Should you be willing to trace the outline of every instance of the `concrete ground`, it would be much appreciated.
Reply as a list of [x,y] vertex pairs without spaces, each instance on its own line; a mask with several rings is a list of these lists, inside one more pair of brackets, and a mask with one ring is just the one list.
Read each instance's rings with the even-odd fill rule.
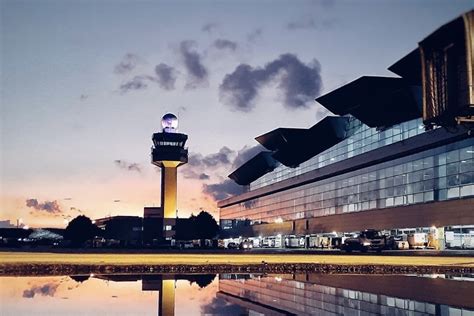
[[419,256],[381,255],[373,253],[369,255],[354,253],[350,255],[341,254],[337,255],[318,253],[311,254],[305,253],[229,253],[161,253],[157,254],[147,253],[143,254],[139,253],[61,253],[39,252],[0,252],[0,265],[40,264],[45,265],[49,264],[57,265],[65,264],[94,265],[209,265],[229,264],[234,265],[246,265],[266,263],[278,263],[282,264],[303,263],[345,265],[367,265],[428,266],[448,267],[452,266],[474,268],[474,258],[470,256],[459,257],[455,256],[437,256],[427,255]]

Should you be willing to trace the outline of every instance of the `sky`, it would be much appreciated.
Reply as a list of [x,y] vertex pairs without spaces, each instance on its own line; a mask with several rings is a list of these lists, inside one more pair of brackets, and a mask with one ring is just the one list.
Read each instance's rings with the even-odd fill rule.
[[315,102],[315,98],[364,75],[397,76],[386,69],[415,48],[418,42],[442,25],[473,8],[472,1],[450,0],[348,1],[139,1],[43,0],[17,1],[0,0],[1,24],[0,219],[16,223],[18,219],[30,227],[64,227],[68,220],[82,214],[95,218],[116,215],[143,216],[143,206],[160,206],[160,173],[150,162],[151,135],[160,131],[161,116],[170,111],[179,117],[179,131],[188,135],[189,163],[179,168],[178,217],[186,217],[203,209],[218,217],[216,201],[238,192],[227,177],[235,168],[261,150],[253,138],[279,127],[310,127],[329,113]]

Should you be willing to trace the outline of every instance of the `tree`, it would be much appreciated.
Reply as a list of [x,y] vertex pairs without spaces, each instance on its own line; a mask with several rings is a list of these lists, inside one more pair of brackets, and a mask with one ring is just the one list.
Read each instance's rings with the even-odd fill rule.
[[83,215],[79,215],[71,221],[69,223],[65,231],[65,239],[70,240],[73,246],[82,246],[84,243],[86,241],[93,238],[94,236],[98,234],[99,229],[92,223],[91,219]]
[[211,239],[215,237],[219,231],[219,227],[216,221],[211,214],[205,211],[201,211],[195,218],[195,226],[197,238],[202,239]]
[[205,211],[201,211],[197,216],[191,215],[189,219],[178,219],[176,226],[176,239],[179,240],[206,239],[211,239],[215,237],[219,231],[219,227],[216,221],[212,216],[212,215]]

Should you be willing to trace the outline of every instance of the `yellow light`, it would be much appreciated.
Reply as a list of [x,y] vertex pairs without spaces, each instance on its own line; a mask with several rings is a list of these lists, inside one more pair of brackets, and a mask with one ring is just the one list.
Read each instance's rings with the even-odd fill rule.
[[276,220],[275,218],[275,223],[283,223],[283,219],[281,218],[277,218]]

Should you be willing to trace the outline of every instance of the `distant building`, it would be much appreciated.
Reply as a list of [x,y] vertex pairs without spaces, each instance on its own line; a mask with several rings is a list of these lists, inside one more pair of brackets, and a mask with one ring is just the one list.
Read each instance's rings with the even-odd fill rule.
[[16,227],[14,224],[13,226],[9,220],[0,220],[0,228],[12,228]]
[[164,243],[163,224],[163,219],[164,215],[162,207],[144,207],[143,228],[143,245],[146,246],[158,245]]
[[137,216],[115,216],[111,217],[100,218],[95,220],[95,225],[100,228],[104,231],[104,238],[119,241],[120,246],[138,246],[142,244],[142,238],[143,222],[141,217]]

